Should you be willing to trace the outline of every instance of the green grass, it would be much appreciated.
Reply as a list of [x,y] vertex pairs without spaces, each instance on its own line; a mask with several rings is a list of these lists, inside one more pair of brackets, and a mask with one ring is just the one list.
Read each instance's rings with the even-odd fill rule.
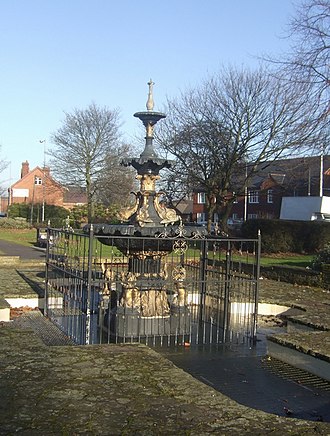
[[[282,254],[267,255],[263,254],[261,256],[261,265],[265,266],[278,265],[305,267],[310,266],[314,255],[305,255],[284,253]],[[36,229],[0,229],[0,239],[10,242],[26,246],[31,246],[36,244],[36,239],[37,233]],[[98,242],[96,248],[94,245],[94,250],[101,251],[103,257],[111,256],[111,251],[115,249],[118,256],[120,253],[116,248],[112,247],[103,246]],[[255,257],[251,254],[249,256],[249,260],[244,256],[235,255],[233,255],[233,260],[245,262],[250,261]],[[186,254],[191,258],[199,258],[199,250],[189,249]]]
[[[283,253],[277,254],[266,254],[268,255],[262,253],[261,256],[260,262],[262,266],[271,266],[275,265],[284,266],[301,267],[305,268],[311,265],[314,255],[306,254]],[[235,261],[248,262],[246,263],[254,262],[255,258],[251,253],[248,258],[241,256],[234,254],[232,259]]]
[[292,266],[301,267],[306,267],[310,266],[313,259],[315,255],[283,254],[282,256],[274,255],[273,256],[269,255],[267,256],[261,255],[261,265],[265,266],[278,265]]
[[[282,253],[280,254],[275,254],[271,255],[261,254],[260,262],[262,266],[268,266],[279,265],[297,267],[301,267],[305,268],[311,265],[314,255],[309,255],[289,253]],[[233,261],[245,263],[255,263],[255,257],[252,253],[248,255],[245,254],[241,255],[234,253],[231,258]],[[223,253],[220,260],[225,261],[225,253]],[[212,254],[209,253],[209,257],[212,258]]]
[[36,229],[0,229],[0,239],[10,242],[25,246],[29,246],[37,244],[36,243],[37,233]]

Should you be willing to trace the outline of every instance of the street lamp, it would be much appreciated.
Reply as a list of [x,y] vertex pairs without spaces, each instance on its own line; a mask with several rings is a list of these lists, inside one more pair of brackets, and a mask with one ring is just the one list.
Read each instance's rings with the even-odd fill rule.
[[33,217],[34,207],[35,191],[36,180],[36,176],[34,176],[33,186],[32,199],[31,207],[30,218],[30,222],[32,226],[33,224]]
[[319,196],[322,197],[323,195],[323,180],[324,162],[324,145],[323,145],[321,150],[320,161],[320,173],[319,190]]
[[42,224],[45,220],[45,175],[46,157],[45,159],[46,153],[46,140],[39,140],[40,143],[44,144],[44,152],[43,167],[43,171],[42,190]]
[[243,221],[246,222],[247,220],[247,216],[248,216],[247,212],[248,204],[248,188],[247,183],[248,177],[247,162],[245,162],[245,178],[244,195],[244,212]]

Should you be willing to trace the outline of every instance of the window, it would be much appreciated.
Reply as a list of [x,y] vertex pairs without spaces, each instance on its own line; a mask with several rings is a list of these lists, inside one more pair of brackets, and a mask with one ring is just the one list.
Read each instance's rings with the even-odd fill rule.
[[25,198],[29,197],[29,189],[20,189],[14,188],[12,191],[12,197],[16,197]]
[[249,203],[252,204],[259,203],[259,192],[257,191],[249,191],[248,195]]
[[205,204],[206,202],[206,194],[203,192],[199,193],[197,195],[197,203],[200,204]]
[[258,214],[248,214],[248,219],[258,219]]
[[270,188],[267,192],[267,203],[273,203],[273,190],[271,189]]
[[42,178],[36,176],[35,179],[35,185],[41,185],[42,183]]
[[196,214],[197,222],[198,223],[205,223],[206,221],[206,214],[204,213],[198,213]]
[[233,213],[232,216],[233,221],[234,220],[238,220],[239,219],[238,214],[239,213]]

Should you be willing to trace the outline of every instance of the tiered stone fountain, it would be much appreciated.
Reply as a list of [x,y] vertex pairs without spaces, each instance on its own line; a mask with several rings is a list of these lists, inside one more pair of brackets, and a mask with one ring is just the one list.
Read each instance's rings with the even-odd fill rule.
[[[164,193],[156,191],[156,183],[160,178],[159,172],[165,168],[170,168],[172,164],[170,160],[162,159],[157,156],[153,146],[154,128],[157,122],[167,116],[163,113],[154,111],[153,90],[153,83],[150,79],[147,105],[147,111],[138,112],[133,115],[141,120],[146,130],[145,147],[139,158],[127,158],[121,162],[125,166],[132,166],[138,172],[136,177],[140,183],[140,190],[135,193],[135,205],[120,212],[121,224],[114,225],[98,224],[94,225],[94,232],[102,243],[115,246],[128,257],[128,271],[122,278],[122,290],[119,305],[116,309],[116,313],[125,315],[126,334],[139,335],[137,315],[149,319],[149,327],[150,331],[154,329],[151,320],[170,317],[173,311],[186,311],[186,299],[184,283],[185,272],[184,267],[179,265],[172,275],[175,288],[172,292],[176,295],[170,302],[166,284],[167,278],[166,263],[162,262],[163,258],[173,250],[173,237],[195,237],[205,230],[197,225],[187,225],[183,227],[181,219],[175,210],[167,207],[161,203],[160,199]],[[116,331],[124,329],[122,325],[117,325]],[[162,330],[169,328],[164,323]],[[111,238],[110,236],[121,236],[118,238]],[[160,324],[157,320],[158,330]]]

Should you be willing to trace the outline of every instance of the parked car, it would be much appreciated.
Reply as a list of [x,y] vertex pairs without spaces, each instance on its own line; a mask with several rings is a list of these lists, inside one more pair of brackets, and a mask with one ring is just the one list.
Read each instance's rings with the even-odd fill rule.
[[[37,245],[42,248],[46,248],[47,246],[47,229],[38,228],[37,231]],[[51,234],[50,237],[50,245],[52,244],[53,238]]]
[[312,215],[312,220],[323,221],[330,222],[330,214],[326,213],[315,212],[313,216]]
[[237,219],[229,218],[227,221],[228,228],[231,230],[240,230],[241,227],[243,223],[243,220],[241,219]]

